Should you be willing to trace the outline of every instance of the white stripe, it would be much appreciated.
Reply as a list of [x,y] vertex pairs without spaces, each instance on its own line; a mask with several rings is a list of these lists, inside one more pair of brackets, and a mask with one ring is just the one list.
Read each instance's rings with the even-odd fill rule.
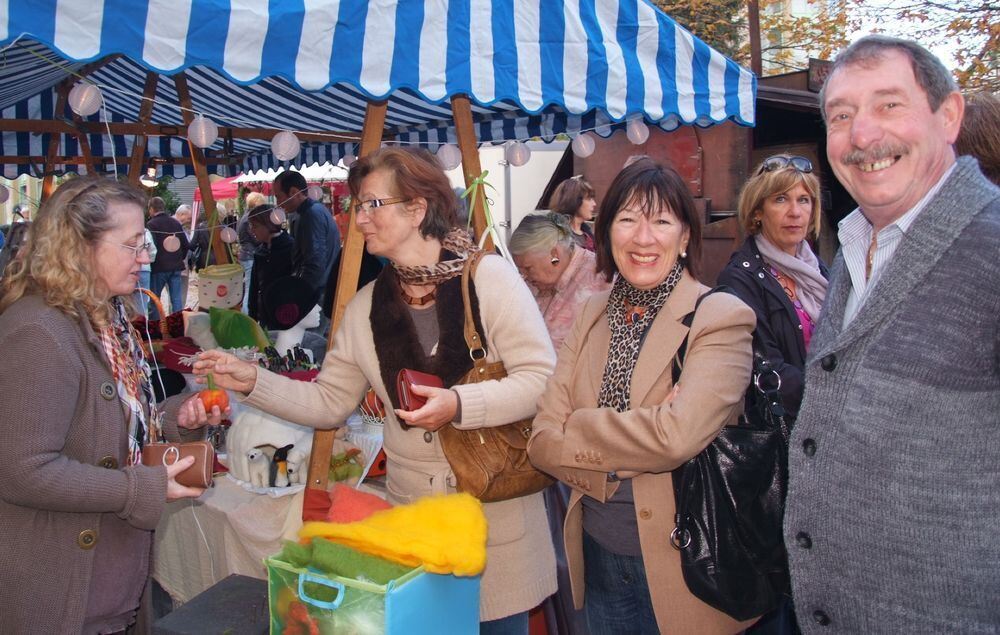
[[679,25],[675,25],[675,70],[678,113],[684,121],[691,122],[695,119],[696,113],[694,101],[693,74],[692,64],[694,49],[693,40],[691,34]]
[[470,7],[470,44],[471,54],[470,67],[472,92],[476,99],[483,103],[492,102],[495,98],[495,80],[493,64],[494,50],[492,27],[492,0],[471,0]]
[[710,49],[710,54],[708,75],[710,114],[713,121],[717,122],[726,118],[726,112],[725,76],[726,68],[726,59],[714,49]]
[[268,27],[269,13],[269,0],[230,0],[230,15],[224,57],[223,70],[238,81],[250,81],[260,75],[264,45]]
[[332,44],[340,6],[339,0],[305,0],[302,31],[295,62],[295,82],[305,90],[317,90],[326,86],[330,80],[330,59],[332,52]]
[[538,0],[515,0],[513,7],[515,39],[518,62],[518,99],[528,111],[538,110],[542,104],[541,86],[540,35],[540,12]]
[[606,0],[596,2],[596,10],[605,50],[605,56],[608,69],[606,89],[606,107],[609,114],[616,119],[623,117],[626,113],[627,73],[621,48],[617,41],[616,35],[617,31],[618,3]]
[[100,52],[101,30],[104,9],[103,2],[83,2],[68,0],[57,2],[54,31],[54,45],[70,58],[87,59],[94,57]]
[[9,36],[9,26],[10,4],[14,0],[9,0],[6,2],[0,0],[0,19],[0,40],[7,39]]
[[362,63],[359,81],[361,86],[373,95],[382,96],[390,90],[390,75],[393,56],[393,47],[396,37],[396,12],[397,4],[395,0],[381,0],[376,2],[369,2],[366,20],[362,56]]
[[586,96],[587,90],[587,79],[589,71],[587,37],[581,21],[578,4],[574,2],[565,2],[564,9],[565,32],[564,37],[563,68],[563,100],[566,110],[571,113],[580,114],[587,110]]
[[186,40],[191,11],[192,0],[150,0],[148,5],[142,56],[144,61],[154,69],[167,71],[175,69],[183,65],[186,55]]
[[753,90],[752,74],[741,67],[739,77],[738,94],[740,111],[740,115],[744,121],[752,125],[755,123],[755,104]]
[[657,60],[660,36],[657,14],[651,5],[638,1],[637,57],[644,79],[644,111],[653,122],[663,117],[663,94],[657,64]]
[[[419,91],[433,102],[443,99],[446,95],[447,65],[447,22],[448,4],[446,0],[425,1],[424,18],[420,36],[419,65]],[[470,37],[477,37],[473,32]]]

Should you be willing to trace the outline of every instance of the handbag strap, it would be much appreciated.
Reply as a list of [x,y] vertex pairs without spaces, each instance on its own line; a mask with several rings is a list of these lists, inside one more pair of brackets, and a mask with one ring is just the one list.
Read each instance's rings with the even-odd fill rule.
[[471,254],[465,261],[462,274],[462,293],[464,309],[464,337],[469,350],[470,357],[478,374],[482,376],[486,371],[486,351],[480,335],[476,329],[472,308],[469,286],[481,259],[487,252],[479,250]]

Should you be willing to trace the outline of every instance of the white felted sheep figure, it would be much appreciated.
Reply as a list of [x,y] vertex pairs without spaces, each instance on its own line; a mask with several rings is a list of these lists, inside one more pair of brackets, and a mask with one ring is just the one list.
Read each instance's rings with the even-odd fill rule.
[[271,461],[267,454],[260,448],[254,448],[246,453],[248,476],[246,480],[256,487],[268,487],[270,465]]
[[287,462],[287,473],[290,484],[305,484],[307,481],[309,462],[308,464],[309,455],[297,449],[293,449],[288,453]]
[[[270,446],[275,449],[290,445],[309,456],[313,437],[313,429],[291,423],[251,407],[246,407],[234,417],[234,421],[227,435],[227,446],[230,474],[238,480],[252,483],[248,458],[250,451],[261,446]],[[269,486],[265,480],[264,488]]]

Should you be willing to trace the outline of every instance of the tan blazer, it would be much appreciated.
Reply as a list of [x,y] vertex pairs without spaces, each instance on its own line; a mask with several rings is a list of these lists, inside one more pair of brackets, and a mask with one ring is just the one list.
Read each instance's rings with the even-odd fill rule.
[[557,367],[540,400],[528,453],[535,464],[573,489],[563,530],[575,605],[582,608],[584,592],[581,497],[587,495],[603,502],[615,492],[619,483],[607,481],[608,472],[615,471],[622,477],[632,476],[640,541],[651,597],[661,633],[737,633],[755,620],[740,623],[690,595],[681,574],[679,553],[668,544],[675,511],[671,471],[707,447],[722,427],[737,418],[752,369],[751,334],[755,324],[754,312],[735,296],[725,293],[712,294],[703,301],[691,326],[688,349],[677,396],[670,403],[666,401],[672,389],[671,362],[689,329],[680,320],[694,309],[697,298],[708,290],[686,272],[652,324],[632,375],[630,402],[634,408],[624,413],[596,407],[611,338],[605,311],[609,293],[597,294],[588,301],[560,351]]

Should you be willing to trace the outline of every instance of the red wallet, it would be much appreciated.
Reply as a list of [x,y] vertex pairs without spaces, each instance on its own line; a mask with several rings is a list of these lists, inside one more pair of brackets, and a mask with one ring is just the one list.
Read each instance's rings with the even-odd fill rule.
[[439,388],[444,388],[441,378],[435,375],[409,369],[401,369],[397,376],[397,392],[401,409],[408,411],[413,411],[422,407],[426,402],[426,398],[413,393],[410,388],[414,384]]

